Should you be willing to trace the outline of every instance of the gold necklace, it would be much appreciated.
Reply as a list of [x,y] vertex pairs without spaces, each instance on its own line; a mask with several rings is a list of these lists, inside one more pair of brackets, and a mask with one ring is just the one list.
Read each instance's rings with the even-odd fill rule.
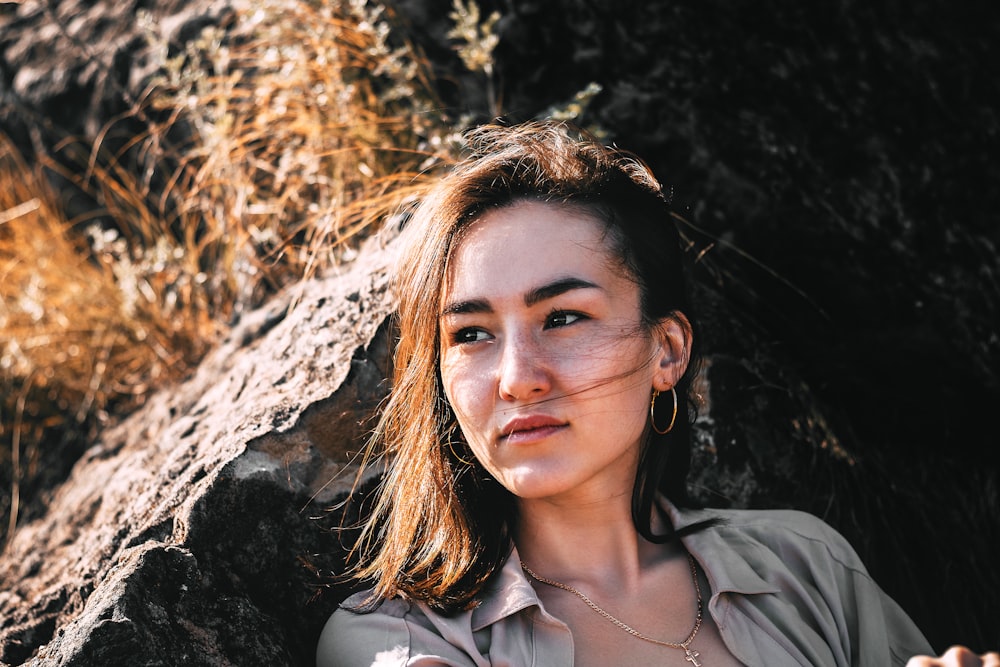
[[690,648],[690,644],[696,636],[702,623],[703,615],[703,605],[695,562],[692,556],[688,553],[688,557],[697,598],[697,613],[694,625],[686,639],[681,642],[669,642],[656,639],[643,634],[621,621],[600,607],[581,591],[566,584],[542,577],[534,572],[522,561],[520,566],[530,577],[541,583],[570,592],[578,597],[597,613],[621,629],[641,640],[666,647],[685,651],[685,660],[692,663],[692,667],[701,667],[701,663],[697,660],[699,652]]

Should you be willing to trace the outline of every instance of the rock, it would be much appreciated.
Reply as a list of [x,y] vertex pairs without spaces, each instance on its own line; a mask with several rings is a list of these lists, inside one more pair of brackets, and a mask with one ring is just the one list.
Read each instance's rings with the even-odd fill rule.
[[[716,446],[744,442],[750,447],[706,452],[705,461],[733,471],[752,461],[785,467],[767,441],[814,431],[822,461],[823,423],[828,423],[858,462],[849,469],[802,468],[797,478],[763,476],[751,499],[761,505],[792,503],[826,518],[854,541],[881,584],[898,599],[942,651],[954,641],[993,650],[1000,642],[990,591],[1000,588],[994,545],[1000,538],[1000,449],[984,441],[1000,398],[1000,226],[996,223],[1000,173],[1000,80],[989,65],[997,60],[999,15],[997,3],[914,0],[905,4],[846,2],[686,0],[643,3],[566,0],[479,0],[483,13],[502,12],[493,83],[507,111],[517,120],[564,101],[593,82],[603,87],[581,119],[644,157],[674,193],[674,207],[689,223],[684,230],[705,252],[698,276],[730,313],[704,330],[721,362],[710,370],[731,383],[720,400],[740,416],[717,433]],[[437,41],[451,0],[408,0],[418,34]],[[822,410],[821,421],[810,408],[793,423],[761,419],[787,400],[800,401],[803,389]],[[478,81],[467,76],[458,80],[457,100]]]
[[0,562],[0,660],[7,664],[58,665],[309,665],[319,630],[344,591],[330,588],[329,572],[341,569],[339,547],[325,508],[354,481],[351,457],[365,439],[366,419],[385,392],[390,360],[386,319],[392,308],[384,271],[393,254],[376,240],[338,275],[312,280],[288,291],[245,319],[185,383],[156,394],[143,408],[101,438],[76,465],[69,479],[58,489],[44,517],[19,529]]
[[[205,26],[225,24],[232,16],[232,3],[222,0],[201,0],[192,3],[170,0],[152,3],[69,0],[29,0],[0,8],[0,128],[10,134],[22,152],[30,156],[35,148],[48,147],[68,136],[94,139],[112,118],[134,106],[156,65],[148,37],[152,35],[178,50]],[[139,19],[139,11],[149,12],[148,30]]]

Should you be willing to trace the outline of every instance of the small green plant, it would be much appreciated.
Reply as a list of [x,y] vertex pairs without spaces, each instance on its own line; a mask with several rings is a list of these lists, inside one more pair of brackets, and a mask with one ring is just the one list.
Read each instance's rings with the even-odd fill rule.
[[[561,104],[550,107],[541,113],[539,117],[571,121],[577,121],[597,95],[602,92],[603,88],[598,82],[590,82],[585,88],[579,91],[569,100]],[[602,137],[605,133],[599,128],[591,127],[587,128],[598,137]]]

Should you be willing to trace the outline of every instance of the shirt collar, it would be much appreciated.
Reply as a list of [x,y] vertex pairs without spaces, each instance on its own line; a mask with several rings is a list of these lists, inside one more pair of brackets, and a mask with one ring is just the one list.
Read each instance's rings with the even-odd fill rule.
[[696,523],[709,520],[717,521],[716,525],[695,532],[682,538],[682,543],[688,552],[693,556],[708,578],[714,598],[720,593],[727,592],[747,595],[780,592],[779,588],[762,577],[751,565],[753,552],[758,548],[755,542],[747,537],[744,532],[727,526],[728,512],[708,509],[704,510],[679,509],[663,497],[661,503],[676,530],[680,530]]
[[483,601],[472,613],[472,630],[476,631],[499,621],[506,617],[531,606],[541,606],[540,599],[521,568],[519,555],[515,546],[502,568],[484,590]]
[[[714,597],[724,592],[748,595],[779,592],[779,588],[765,580],[753,568],[747,558],[748,553],[757,547],[740,532],[726,527],[726,512],[715,510],[694,510],[678,508],[661,496],[660,501],[675,529],[679,530],[702,521],[717,519],[717,524],[682,538],[683,545],[706,574]],[[484,591],[483,602],[472,612],[472,630],[477,631],[531,606],[541,607],[540,599],[521,567],[517,549],[513,548],[506,562]]]

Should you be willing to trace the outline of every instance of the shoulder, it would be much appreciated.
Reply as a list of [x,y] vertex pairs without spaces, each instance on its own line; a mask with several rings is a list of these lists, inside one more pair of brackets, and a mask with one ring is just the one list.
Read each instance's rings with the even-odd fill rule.
[[908,616],[874,581],[857,552],[843,535],[817,516],[796,510],[679,510],[676,517],[682,522],[715,520],[712,526],[682,538],[704,568],[716,593],[709,609],[741,620],[746,633],[737,641],[744,647],[764,647],[763,636],[784,637],[784,643],[805,655],[823,656],[804,661],[810,664],[857,664],[850,656],[862,656],[861,664],[904,664],[898,658],[928,651],[926,639]]
[[469,612],[459,612],[453,615],[444,615],[436,612],[424,604],[395,598],[383,601],[372,611],[358,611],[368,599],[369,592],[365,591],[347,599],[325,624],[317,648],[317,667],[401,667],[409,665],[444,665],[473,667],[481,662],[472,632]]
[[782,509],[774,510],[717,510],[681,511],[681,515],[695,515],[702,519],[714,519],[716,523],[712,532],[732,547],[742,552],[767,552],[775,554],[784,560],[800,558],[806,559],[805,565],[817,558],[821,561],[833,561],[848,569],[864,572],[865,568],[855,549],[841,533],[817,516],[803,511]]
[[744,593],[783,592],[808,597],[819,596],[830,600],[843,598],[849,590],[859,587],[872,588],[874,583],[860,556],[844,536],[823,520],[811,514],[795,510],[706,510],[692,511],[678,511],[678,519],[686,522],[712,520],[711,526],[682,538],[686,547],[702,565],[719,590]]
[[360,593],[345,601],[327,621],[320,636],[316,658],[318,667],[355,667],[375,665],[405,665],[409,656],[410,634],[406,618],[412,607],[406,601],[397,599],[384,601],[375,611],[361,612],[354,610],[364,602],[366,593]]

